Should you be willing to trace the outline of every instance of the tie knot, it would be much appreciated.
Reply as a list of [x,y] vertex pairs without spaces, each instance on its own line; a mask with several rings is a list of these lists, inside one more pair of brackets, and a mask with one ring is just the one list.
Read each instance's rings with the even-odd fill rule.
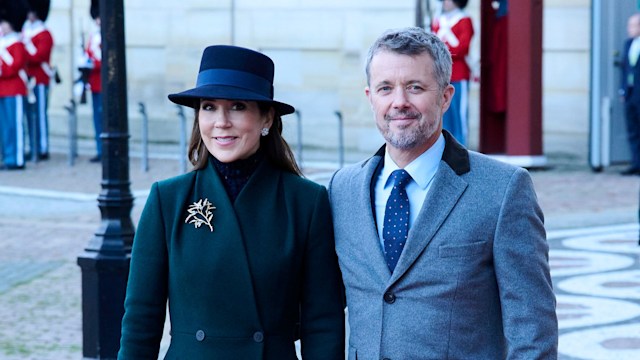
[[403,169],[399,169],[392,172],[391,175],[394,181],[394,185],[401,188],[405,188],[412,179],[409,173]]

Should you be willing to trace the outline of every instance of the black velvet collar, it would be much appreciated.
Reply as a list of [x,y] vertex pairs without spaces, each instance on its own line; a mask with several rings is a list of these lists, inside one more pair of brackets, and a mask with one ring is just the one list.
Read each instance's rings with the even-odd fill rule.
[[[445,139],[445,148],[441,159],[446,162],[456,173],[458,175],[462,175],[470,171],[470,166],[468,150],[455,139],[450,133],[445,130],[441,130]],[[385,148],[385,144],[376,153],[374,156],[382,156],[384,161]],[[380,164],[385,163],[382,160]]]
[[231,201],[233,203],[259,165],[265,157],[263,152],[259,149],[256,153],[247,158],[227,163],[221,162],[213,156],[210,156],[210,162],[219,174]]

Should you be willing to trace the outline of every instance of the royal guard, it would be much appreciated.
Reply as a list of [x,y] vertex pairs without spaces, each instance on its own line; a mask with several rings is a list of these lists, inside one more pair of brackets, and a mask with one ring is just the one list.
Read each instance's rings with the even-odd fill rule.
[[25,165],[24,152],[24,104],[27,93],[27,75],[25,69],[27,57],[27,53],[19,32],[26,17],[27,4],[20,0],[13,0],[8,2],[0,2],[0,126],[3,162],[1,169],[6,170],[24,169]]
[[89,37],[85,50],[85,54],[88,62],[87,66],[91,68],[88,79],[89,85],[92,95],[93,119],[95,132],[96,149],[97,151],[96,156],[90,159],[91,162],[97,162],[101,161],[102,151],[102,143],[100,137],[102,130],[102,105],[101,82],[101,49],[101,34],[98,1],[93,0],[90,9],[90,16],[94,19],[96,27]]
[[29,78],[29,94],[26,108],[27,113],[30,147],[33,159],[37,156],[38,160],[45,160],[49,158],[48,114],[48,96],[51,79],[55,77],[55,72],[50,65],[50,61],[53,44],[53,38],[50,32],[45,26],[44,22],[49,12],[49,0],[29,0],[30,8],[27,18],[22,30],[24,44],[27,51],[27,74]]
[[469,82],[471,71],[466,59],[469,54],[470,45],[474,32],[471,18],[462,10],[467,6],[468,0],[442,0],[442,14],[432,22],[432,30],[448,47],[451,53],[453,63],[452,68],[451,83],[455,89],[455,93],[449,108],[443,117],[443,128],[447,130],[463,145],[468,145],[468,102]]

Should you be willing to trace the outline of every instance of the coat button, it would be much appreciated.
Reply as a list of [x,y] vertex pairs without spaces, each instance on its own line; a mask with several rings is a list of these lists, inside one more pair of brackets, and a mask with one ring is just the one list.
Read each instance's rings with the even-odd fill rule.
[[198,330],[196,333],[196,340],[201,342],[202,341],[205,339],[205,332],[202,330]]
[[395,295],[391,292],[386,292],[384,295],[384,301],[389,304],[390,304],[394,303],[396,299]]
[[264,339],[264,334],[260,331],[258,331],[253,334],[253,340],[258,343],[262,342]]

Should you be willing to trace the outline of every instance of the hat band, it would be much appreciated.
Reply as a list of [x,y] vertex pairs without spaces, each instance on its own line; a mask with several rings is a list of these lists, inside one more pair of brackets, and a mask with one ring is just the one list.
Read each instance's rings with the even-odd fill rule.
[[273,86],[269,81],[261,77],[246,72],[224,69],[210,69],[199,72],[197,79],[196,87],[211,85],[215,85],[230,86],[248,89],[254,92],[263,94],[273,100]]

